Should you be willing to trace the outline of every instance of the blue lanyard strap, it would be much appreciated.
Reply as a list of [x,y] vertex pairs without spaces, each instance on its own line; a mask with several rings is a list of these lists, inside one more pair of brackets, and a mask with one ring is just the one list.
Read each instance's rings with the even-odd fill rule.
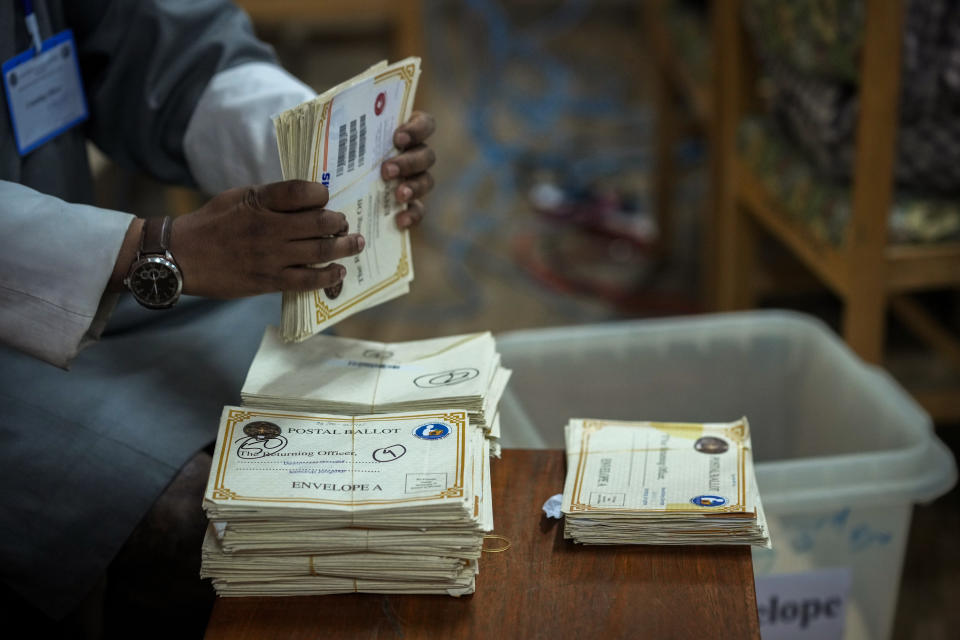
[[32,0],[22,0],[27,31],[31,36],[33,41],[33,45],[39,55],[42,48],[42,40],[40,35],[40,31],[36,15],[34,11]]

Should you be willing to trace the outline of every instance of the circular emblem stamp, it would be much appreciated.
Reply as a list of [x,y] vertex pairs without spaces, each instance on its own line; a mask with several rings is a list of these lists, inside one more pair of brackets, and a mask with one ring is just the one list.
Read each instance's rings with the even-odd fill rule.
[[261,458],[274,454],[285,448],[288,443],[287,438],[281,435],[281,428],[277,424],[267,421],[252,421],[243,426],[244,435],[237,440],[238,444],[236,454],[238,458],[247,460]]
[[386,103],[386,92],[380,92],[377,96],[375,100],[374,111],[377,116],[381,115],[385,107]]
[[453,431],[450,427],[443,423],[428,423],[415,428],[412,434],[421,439],[428,440],[438,440],[447,437]]
[[277,424],[267,421],[256,421],[246,424],[243,428],[244,434],[258,440],[265,440],[279,437],[281,434],[281,428]]
[[694,444],[695,450],[707,454],[722,454],[729,450],[729,444],[721,438],[712,436],[705,436],[696,440]]
[[723,496],[709,495],[701,495],[693,498],[689,501],[694,505],[704,507],[719,507],[726,504],[726,500]]

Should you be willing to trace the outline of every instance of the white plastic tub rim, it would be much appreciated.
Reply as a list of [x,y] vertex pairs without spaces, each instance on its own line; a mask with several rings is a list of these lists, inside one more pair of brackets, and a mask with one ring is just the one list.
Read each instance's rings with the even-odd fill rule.
[[[860,395],[850,402],[868,402],[885,416],[886,437],[896,439],[896,447],[865,452],[825,455],[756,462],[756,475],[765,507],[778,510],[803,510],[840,505],[879,506],[885,504],[926,502],[946,493],[957,483],[957,468],[951,451],[936,437],[931,419],[884,369],[864,363],[824,323],[808,315],[790,311],[755,311],[651,320],[635,320],[583,326],[520,330],[496,337],[507,367],[513,357],[552,351],[575,353],[587,351],[591,342],[606,344],[625,337],[688,346],[707,354],[718,338],[747,347],[758,335],[758,327],[765,332],[779,332],[802,336],[804,350],[816,351],[816,357],[827,359],[830,367],[841,367],[844,381]],[[517,414],[527,427],[535,429],[520,406]],[[716,420],[732,420],[741,416],[717,416]],[[512,403],[522,405],[523,399],[510,398]],[[871,429],[871,425],[860,425],[858,429]]]

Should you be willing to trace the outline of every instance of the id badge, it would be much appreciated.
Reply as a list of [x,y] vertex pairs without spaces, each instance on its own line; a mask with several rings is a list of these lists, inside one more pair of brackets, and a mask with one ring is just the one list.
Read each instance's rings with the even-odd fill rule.
[[3,81],[18,151],[23,156],[77,124],[87,119],[88,114],[72,31],[68,29],[44,41],[40,53],[31,48],[3,63],[2,67]]

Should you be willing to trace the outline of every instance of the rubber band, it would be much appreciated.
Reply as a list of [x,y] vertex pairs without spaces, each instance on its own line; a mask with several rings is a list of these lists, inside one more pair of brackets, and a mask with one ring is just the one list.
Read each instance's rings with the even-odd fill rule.
[[503,536],[490,534],[492,535],[484,535],[483,538],[484,542],[488,539],[499,540],[503,541],[505,545],[499,548],[490,549],[482,548],[481,547],[481,551],[487,553],[499,553],[507,551],[512,545],[511,541],[507,538]]

